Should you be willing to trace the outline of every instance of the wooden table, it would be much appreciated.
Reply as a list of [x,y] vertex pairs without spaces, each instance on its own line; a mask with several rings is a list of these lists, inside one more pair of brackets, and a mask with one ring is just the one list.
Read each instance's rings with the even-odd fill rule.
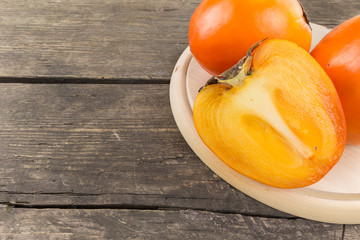
[[[0,239],[356,239],[360,238],[360,225],[341,225],[321,223],[303,219],[280,212],[256,201],[230,186],[211,171],[191,150],[178,130],[172,115],[169,102],[169,83],[173,68],[178,58],[187,45],[187,28],[190,17],[201,0],[125,0],[121,1],[109,0],[5,0],[0,2],[0,208]],[[360,0],[301,0],[311,22],[333,27],[360,13]]]

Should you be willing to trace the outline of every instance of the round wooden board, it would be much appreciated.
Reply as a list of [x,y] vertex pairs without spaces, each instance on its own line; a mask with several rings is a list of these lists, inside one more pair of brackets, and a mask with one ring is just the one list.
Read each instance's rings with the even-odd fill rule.
[[[178,127],[183,136],[189,145],[193,150],[206,165],[219,176],[237,189],[259,201],[269,206],[293,215],[313,220],[332,223],[351,224],[360,224],[360,146],[355,146],[347,145],[341,159],[335,166],[325,177],[315,184],[304,188],[290,189],[282,189],[271,187],[253,180],[235,171],[229,167],[213,154],[211,150],[203,143],[195,129],[192,116],[192,107],[198,90],[211,76],[205,71],[200,66],[193,57],[188,47],[183,53],[176,64],[171,78],[170,87],[170,101],[173,114]],[[313,38],[312,47],[316,45],[329,30],[321,25],[311,24],[313,31]]]

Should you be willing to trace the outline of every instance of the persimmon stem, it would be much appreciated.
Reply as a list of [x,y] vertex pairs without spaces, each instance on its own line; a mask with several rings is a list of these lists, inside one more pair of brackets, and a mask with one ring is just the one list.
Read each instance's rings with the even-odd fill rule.
[[223,84],[228,84],[232,86],[241,86],[244,84],[246,77],[250,75],[251,73],[252,59],[254,58],[251,56],[247,56],[244,61],[244,64],[242,65],[238,74],[232,78],[228,79],[218,79],[218,83]]
[[208,80],[206,84],[202,87],[199,90],[199,92],[205,87],[209,85],[216,84],[224,84],[232,86],[242,86],[244,83],[247,76],[251,75],[251,70],[253,57],[252,54],[255,49],[265,40],[268,38],[266,38],[256,43],[250,47],[245,57],[242,58],[239,62],[229,69],[223,73],[217,76],[215,76]]

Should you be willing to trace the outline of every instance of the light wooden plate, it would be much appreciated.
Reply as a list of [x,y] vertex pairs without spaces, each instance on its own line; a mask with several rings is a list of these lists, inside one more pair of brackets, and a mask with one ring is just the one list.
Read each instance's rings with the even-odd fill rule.
[[[180,57],[173,71],[170,86],[170,99],[173,115],[180,131],[189,145],[198,156],[210,169],[227,182],[239,190],[253,198],[269,206],[296,216],[323,222],[347,224],[360,224],[360,146],[355,146],[347,145],[341,159],[329,173],[321,180],[315,184],[304,188],[290,189],[282,189],[271,187],[255,181],[235,171],[229,167],[213,154],[211,150],[203,143],[195,129],[192,116],[192,107],[197,94],[198,89],[211,77],[207,72],[203,70],[193,57],[188,47]],[[323,26],[311,24],[313,31],[313,38],[312,47],[316,45],[329,30]]]

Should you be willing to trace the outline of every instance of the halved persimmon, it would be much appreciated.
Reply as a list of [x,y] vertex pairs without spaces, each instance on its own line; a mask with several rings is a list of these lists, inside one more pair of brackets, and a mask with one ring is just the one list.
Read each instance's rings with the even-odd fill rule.
[[286,40],[273,39],[264,41],[251,55],[252,48],[247,56],[231,69],[219,76],[212,78],[199,93],[194,103],[193,116],[196,129],[203,141],[222,161],[235,170],[257,181],[273,186],[283,188],[294,188],[307,186],[320,180],[339,160],[345,147],[346,127],[343,112],[338,95],[330,79],[318,63],[313,59],[309,53],[295,44]]
[[332,80],[336,88],[340,98],[344,112],[347,126],[347,143],[352,144],[360,145],[360,15],[346,21],[335,28],[324,37],[312,51],[311,54],[324,69]]
[[310,26],[302,6],[298,0],[268,0],[264,1],[244,0],[204,0],[196,9],[191,18],[189,26],[189,44],[192,53],[201,66],[210,73],[214,75],[220,74],[238,62],[252,45],[265,38],[275,38],[286,39],[294,42],[309,52],[311,44],[312,34]]

